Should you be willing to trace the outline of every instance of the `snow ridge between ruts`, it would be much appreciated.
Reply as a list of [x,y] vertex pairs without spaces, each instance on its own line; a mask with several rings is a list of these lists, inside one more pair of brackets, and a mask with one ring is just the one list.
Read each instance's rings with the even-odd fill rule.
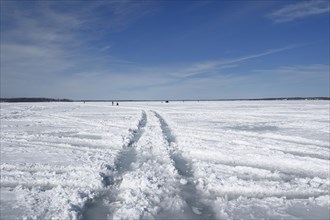
[[147,112],[148,121],[143,134],[136,144],[136,162],[132,163],[131,170],[123,175],[123,179],[119,188],[118,201],[114,210],[112,217],[116,219],[128,219],[151,218],[155,218],[162,213],[166,213],[167,217],[171,214],[175,216],[182,215],[185,207],[185,203],[180,194],[177,171],[174,166],[167,150],[167,142],[164,137],[158,120],[152,113]]

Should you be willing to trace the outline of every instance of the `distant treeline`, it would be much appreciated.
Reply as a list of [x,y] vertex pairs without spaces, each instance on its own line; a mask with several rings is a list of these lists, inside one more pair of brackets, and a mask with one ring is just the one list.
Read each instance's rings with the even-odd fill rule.
[[263,101],[292,100],[330,100],[330,97],[290,97],[288,98],[266,98],[246,99],[174,99],[164,100],[154,99],[150,100],[150,99],[130,100],[74,100],[74,102],[162,102],[166,103],[171,102],[186,102],[184,101],[191,102],[195,102],[199,101],[203,102],[214,101]]
[[172,102],[193,101],[191,102],[198,101],[267,101],[286,100],[330,100],[330,97],[288,97],[284,98],[280,97],[281,98],[265,98],[245,99],[182,99],[162,100],[75,100],[75,102],[101,102],[158,102],[158,101],[167,103],[171,101]]
[[[230,100],[245,101],[268,101],[285,100],[330,100],[330,97],[290,97],[286,98],[265,98],[249,99],[232,99]],[[226,99],[229,100],[231,99]]]
[[45,98],[0,98],[0,102],[72,102],[72,100],[66,99],[61,99]]
[[330,101],[330,97],[290,97],[286,98],[267,98],[245,99],[188,99],[182,100],[184,99],[172,100],[75,100],[65,99],[43,98],[0,98],[0,102],[139,102],[158,101],[162,102],[177,101],[226,101],[266,101],[287,100],[326,100]]

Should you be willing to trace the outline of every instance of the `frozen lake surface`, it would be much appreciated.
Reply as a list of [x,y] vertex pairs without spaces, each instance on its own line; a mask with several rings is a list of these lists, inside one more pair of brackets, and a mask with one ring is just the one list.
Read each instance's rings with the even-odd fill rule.
[[1,103],[1,219],[53,219],[179,219],[329,219],[330,167],[330,149],[329,145],[330,107],[328,101],[230,101],[226,102],[172,102],[167,104],[158,102],[136,103],[120,103],[120,107],[107,103]]

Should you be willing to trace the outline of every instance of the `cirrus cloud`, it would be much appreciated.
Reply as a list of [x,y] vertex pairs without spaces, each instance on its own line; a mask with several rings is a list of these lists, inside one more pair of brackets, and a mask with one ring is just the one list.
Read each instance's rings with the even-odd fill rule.
[[291,4],[283,7],[283,8],[274,11],[267,16],[272,19],[275,23],[278,23],[289,22],[297,19],[320,14],[328,13],[330,10],[330,5],[329,1],[303,1],[305,2],[300,2],[295,4]]

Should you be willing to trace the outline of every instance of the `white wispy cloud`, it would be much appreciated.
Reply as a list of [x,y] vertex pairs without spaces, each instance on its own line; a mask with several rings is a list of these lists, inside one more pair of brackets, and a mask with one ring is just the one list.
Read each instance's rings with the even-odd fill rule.
[[323,80],[327,82],[329,82],[329,77],[330,67],[329,65],[321,64],[310,64],[308,65],[284,66],[272,69],[255,70],[256,73],[263,74],[272,75],[278,77],[284,81],[291,82],[307,82],[310,80]]
[[[86,2],[78,7],[69,7],[65,10],[61,10],[61,3],[45,1],[40,2],[26,3],[27,11],[23,3],[13,3],[5,1],[1,10],[2,16],[1,24],[11,21],[10,25],[2,25],[1,32],[1,96],[34,96],[38,94],[49,97],[86,98],[98,98],[102,99],[117,98],[131,98],[142,99],[146,97],[153,98],[177,98],[179,93],[182,97],[219,98],[219,94],[237,94],[238,99],[256,87],[253,83],[258,80],[265,79],[269,76],[280,73],[285,82],[285,76],[294,79],[304,76],[303,79],[309,79],[313,76],[324,79],[328,70],[325,66],[307,66],[283,67],[272,70],[261,70],[246,76],[239,74],[230,74],[226,70],[237,67],[244,62],[278,53],[299,47],[299,45],[293,45],[244,56],[225,59],[191,63],[171,63],[155,66],[148,66],[120,59],[111,55],[112,51],[111,45],[118,45],[110,39],[99,39],[104,37],[104,32],[115,32],[123,30],[135,21],[150,11],[140,2],[130,2],[125,6],[125,2],[107,1]],[[103,12],[112,15],[105,20],[104,14],[94,13],[101,8]],[[75,5],[75,1],[65,3]],[[219,74],[207,75],[211,72]]]
[[315,0],[317,1],[305,1],[294,4],[287,5],[280,9],[272,12],[267,16],[270,18],[276,23],[288,22],[297,19],[309,16],[327,13],[330,11],[330,2],[328,1],[322,1],[324,0],[319,1]]
[[[36,96],[38,89],[44,96],[55,97],[61,94],[78,94],[76,91],[84,90],[91,80],[100,78],[106,75],[111,75],[116,66],[131,65],[130,61],[124,60],[111,54],[112,39],[101,39],[105,36],[103,32],[112,31],[118,32],[126,28],[149,11],[148,5],[140,2],[132,2],[102,1],[81,3],[77,1],[61,3],[45,1],[26,2],[4,1],[1,6],[1,96]],[[105,82],[112,83],[110,76]],[[107,17],[110,21],[104,18],[104,13],[107,13]],[[99,81],[95,81],[95,85],[100,85]],[[73,87],[60,86],[69,84]],[[97,13],[101,8],[103,13]],[[76,88],[81,85],[81,89]]]
[[99,50],[103,52],[104,51],[105,51],[109,50],[112,46],[113,45],[108,45],[103,47]]
[[285,47],[274,49],[259,53],[245,56],[236,58],[226,59],[214,61],[208,61],[199,63],[191,64],[191,66],[185,69],[172,73],[174,76],[183,78],[197,75],[205,73],[216,70],[226,69],[236,67],[241,63],[245,61],[249,60],[266,56],[284,51],[292,49],[299,47],[299,45],[290,45]]

